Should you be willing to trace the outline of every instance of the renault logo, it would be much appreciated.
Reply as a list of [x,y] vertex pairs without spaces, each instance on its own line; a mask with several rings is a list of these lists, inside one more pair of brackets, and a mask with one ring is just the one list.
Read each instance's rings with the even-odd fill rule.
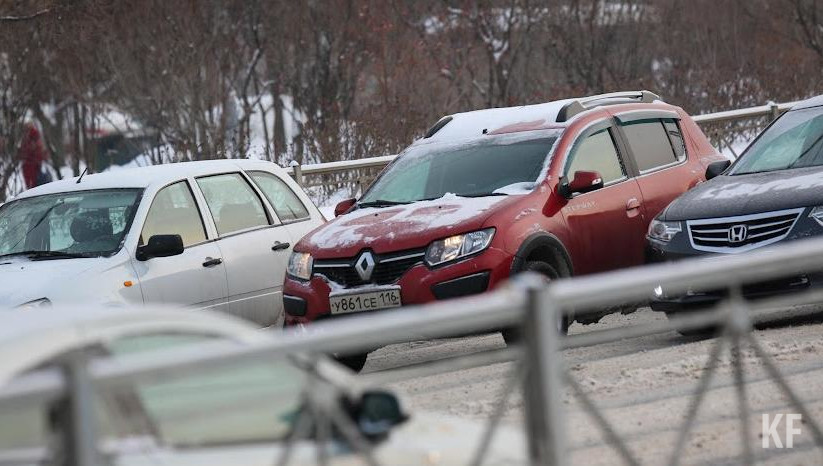
[[733,225],[729,230],[728,235],[728,239],[730,243],[738,243],[742,242],[746,240],[748,235],[748,230],[746,225]]
[[355,263],[354,267],[356,271],[360,277],[363,281],[369,281],[374,270],[375,265],[375,261],[371,252],[367,251],[362,253]]

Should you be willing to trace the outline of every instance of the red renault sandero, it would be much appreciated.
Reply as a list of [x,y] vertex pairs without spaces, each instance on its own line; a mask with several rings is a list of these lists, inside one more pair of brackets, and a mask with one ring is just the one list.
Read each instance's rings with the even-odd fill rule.
[[[481,293],[495,287],[522,270],[539,272],[549,280],[643,264],[648,223],[672,200],[703,180],[707,165],[722,159],[692,119],[682,109],[665,103],[649,91],[615,93],[519,107],[489,109],[445,116],[396,158],[358,200],[350,199],[336,206],[336,218],[308,234],[296,244],[288,266],[284,290],[285,325],[298,326],[324,319]],[[366,363],[366,353],[340,358],[356,371]],[[558,327],[564,332],[570,323],[564,320]]]

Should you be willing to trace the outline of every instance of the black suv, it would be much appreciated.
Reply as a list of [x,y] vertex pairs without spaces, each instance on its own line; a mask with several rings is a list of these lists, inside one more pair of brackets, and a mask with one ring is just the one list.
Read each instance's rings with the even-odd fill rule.
[[[648,235],[648,252],[650,261],[663,261],[708,254],[735,254],[785,241],[790,241],[823,234],[823,95],[799,103],[767,127],[735,162],[717,162],[707,166],[706,181],[676,199],[650,224]],[[690,292],[685,295],[670,296],[659,287],[654,293],[652,308],[668,314],[714,303],[724,296],[726,291]],[[823,274],[799,274],[793,277],[745,286],[742,292],[748,299],[798,290],[823,284]]]

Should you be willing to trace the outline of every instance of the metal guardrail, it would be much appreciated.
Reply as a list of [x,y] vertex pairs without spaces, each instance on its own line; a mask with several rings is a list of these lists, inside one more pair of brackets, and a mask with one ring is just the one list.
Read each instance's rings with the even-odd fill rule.
[[778,103],[770,102],[765,105],[761,106],[719,112],[692,116],[693,120],[699,124],[703,124],[742,120],[765,116],[770,116],[773,120],[782,114],[798,103],[800,101],[792,101],[794,102]]
[[[819,422],[803,404],[759,342],[751,334],[753,310],[762,313],[770,303],[754,305],[740,299],[741,285],[822,269],[823,239],[809,239],[739,255],[688,260],[556,281],[547,285],[539,277],[523,277],[509,286],[484,295],[385,312],[370,316],[356,316],[341,322],[317,323],[309,334],[287,334],[250,346],[241,347],[216,344],[165,353],[163,359],[141,357],[93,361],[71,358],[64,369],[65,378],[46,373],[26,378],[0,390],[0,403],[67,399],[72,414],[65,428],[73,435],[68,439],[71,464],[94,465],[97,445],[93,398],[96,392],[115,386],[157,380],[170,380],[208,368],[231,367],[239,362],[263,361],[289,354],[350,352],[398,342],[517,327],[523,334],[523,345],[482,355],[432,362],[427,373],[448,372],[491,362],[515,360],[515,368],[484,431],[472,464],[480,464],[517,384],[524,395],[525,428],[531,465],[563,465],[567,458],[561,392],[569,387],[601,429],[607,442],[613,445],[627,464],[639,464],[619,434],[562,363],[560,350],[675,330],[697,329],[715,325],[724,329],[723,336],[714,343],[673,449],[669,464],[677,465],[723,350],[728,347],[735,356],[745,344],[759,357],[765,370],[808,425],[818,446],[823,446],[823,434]],[[555,323],[559,312],[648,298],[653,287],[660,286],[674,293],[710,288],[715,289],[722,285],[731,289],[732,299],[711,310],[666,321],[564,337],[557,334]],[[744,372],[740,358],[733,357],[735,386],[740,412],[740,433],[744,450],[742,460],[749,465],[753,458]],[[823,292],[779,298],[779,303],[820,302]],[[376,464],[369,445],[354,440],[371,464]],[[420,375],[414,367],[408,372],[394,371],[393,375]],[[389,374],[374,374],[370,379],[386,382]]]
[[[376,157],[343,161],[302,165],[293,161],[291,166],[287,168],[288,173],[293,176],[299,185],[306,187],[305,177],[320,175],[339,175],[349,172],[367,169],[383,168],[398,156],[396,154]],[[700,125],[708,125],[749,120],[768,116],[772,121],[800,101],[793,102],[779,103],[770,102],[765,105],[693,116],[693,120]],[[355,177],[361,186],[365,186],[369,180],[362,177]],[[330,184],[340,185],[341,181],[339,179]],[[322,183],[314,186],[322,186]]]

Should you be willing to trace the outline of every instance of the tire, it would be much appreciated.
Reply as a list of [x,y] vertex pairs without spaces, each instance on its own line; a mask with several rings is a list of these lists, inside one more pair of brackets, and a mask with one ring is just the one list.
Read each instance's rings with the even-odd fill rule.
[[347,367],[356,373],[359,373],[363,368],[367,360],[368,353],[360,353],[356,354],[342,356],[336,356],[335,358],[338,362]]
[[[518,273],[530,272],[535,272],[544,276],[547,282],[561,278],[561,276],[557,271],[557,269],[548,263],[536,261],[527,261]],[[516,344],[521,340],[521,336],[519,330],[515,328],[508,328],[501,332],[507,345]],[[564,314],[558,323],[557,328],[558,332],[562,335],[566,335],[568,331],[571,322],[568,316]]]
[[[720,330],[719,326],[708,326],[706,327],[695,328],[687,330],[677,330],[677,333],[684,337],[703,338],[711,338],[717,336]],[[667,318],[672,317],[678,314],[674,312],[665,312]]]

